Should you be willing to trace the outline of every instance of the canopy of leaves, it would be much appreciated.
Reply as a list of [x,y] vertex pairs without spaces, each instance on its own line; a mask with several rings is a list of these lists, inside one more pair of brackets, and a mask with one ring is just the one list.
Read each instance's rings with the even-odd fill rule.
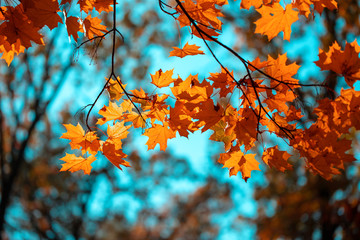
[[[98,154],[102,154],[117,167],[130,165],[125,159],[122,142],[131,128],[144,128],[143,135],[148,137],[148,149],[154,149],[158,143],[162,151],[166,150],[167,142],[178,135],[188,137],[189,133],[213,131],[215,135],[209,139],[224,143],[225,151],[219,158],[219,162],[229,169],[231,176],[241,171],[243,179],[247,180],[253,170],[259,170],[257,159],[263,158],[264,163],[283,171],[292,167],[286,162],[289,156],[276,149],[264,149],[264,153],[253,154],[255,145],[263,144],[262,139],[266,134],[276,136],[278,140],[288,142],[290,152],[294,155],[298,154],[306,163],[308,169],[326,179],[330,179],[344,168],[344,163],[352,162],[356,159],[348,151],[351,147],[351,140],[342,139],[351,127],[359,128],[359,93],[353,88],[360,75],[359,47],[356,42],[346,45],[343,51],[336,41],[328,51],[319,50],[319,60],[315,62],[322,70],[327,70],[344,77],[349,89],[341,91],[337,97],[331,100],[320,100],[312,113],[317,118],[306,128],[300,124],[306,120],[300,108],[290,107],[299,98],[298,91],[304,88],[327,88],[327,84],[303,84],[296,77],[300,66],[287,57],[286,52],[274,58],[270,56],[262,62],[258,57],[252,61],[245,59],[238,53],[218,40],[224,23],[223,9],[229,2],[225,0],[175,0],[168,3],[159,0],[160,10],[182,28],[188,28],[191,33],[203,41],[209,53],[221,67],[221,73],[217,73],[210,69],[208,79],[199,79],[198,75],[174,78],[172,70],[164,71],[160,70],[150,76],[156,89],[150,93],[140,89],[125,89],[126,83],[116,72],[114,65],[116,38],[125,38],[116,26],[116,1],[69,1],[44,0],[20,2],[14,6],[5,6],[1,8],[1,27],[3,34],[0,42],[4,60],[10,64],[15,54],[19,54],[32,46],[32,42],[45,45],[41,31],[45,26],[52,30],[60,24],[65,24],[69,37],[72,35],[79,48],[86,43],[95,41],[98,48],[100,43],[112,35],[112,61],[111,70],[104,87],[99,95],[106,90],[110,95],[110,102],[100,110],[97,124],[108,126],[108,131],[95,131],[101,126],[90,126],[89,117],[98,99],[92,104],[86,118],[86,133],[81,125],[65,125],[67,132],[61,137],[70,140],[71,149],[81,150],[81,157],[70,153],[61,159],[65,162],[62,170],[78,171],[83,169],[86,174],[90,173],[92,162],[96,161]],[[257,26],[254,32],[267,36],[270,41],[283,31],[283,39],[290,41],[292,24],[299,21],[299,16],[309,19],[316,14],[322,14],[324,9],[333,10],[338,9],[337,1],[309,0],[281,4],[277,1],[241,1],[239,8],[249,9],[252,5],[261,16],[253,23]],[[216,56],[210,42],[223,49],[238,60],[244,71],[235,70],[242,76],[236,77]],[[170,54],[181,58],[191,55],[205,54],[197,45],[187,43],[182,48],[174,47]],[[112,14],[112,26],[105,26],[101,18],[94,16],[93,12]],[[157,89],[170,88],[171,95],[157,93]],[[85,41],[79,42],[78,32],[83,33]],[[238,96],[241,103],[232,100]]]

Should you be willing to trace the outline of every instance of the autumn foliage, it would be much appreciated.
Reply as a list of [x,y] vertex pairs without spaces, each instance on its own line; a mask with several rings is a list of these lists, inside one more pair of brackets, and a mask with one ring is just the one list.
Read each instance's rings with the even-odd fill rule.
[[[298,90],[304,88],[328,88],[327,84],[305,84],[296,76],[300,66],[287,57],[286,53],[264,59],[257,58],[247,61],[238,53],[218,40],[222,27],[224,14],[221,7],[228,4],[227,0],[179,0],[166,2],[159,0],[160,9],[181,28],[188,28],[191,34],[203,40],[206,50],[187,42],[184,46],[169,48],[169,56],[182,58],[204,53],[218,61],[220,71],[210,72],[205,80],[196,75],[178,76],[175,70],[159,70],[150,74],[147,79],[153,86],[148,93],[143,89],[128,89],[125,82],[116,73],[113,67],[104,82],[98,82],[105,85],[99,96],[106,90],[110,97],[109,103],[100,109],[96,124],[92,125],[88,120],[97,98],[89,111],[85,124],[64,124],[66,131],[60,138],[70,140],[71,149],[77,150],[75,154],[66,154],[61,160],[65,162],[60,171],[76,171],[83,170],[86,175],[91,173],[91,165],[102,154],[119,169],[132,165],[126,159],[127,155],[123,151],[123,141],[133,128],[142,128],[144,136],[148,137],[147,144],[149,150],[159,145],[161,150],[165,151],[169,140],[176,137],[188,137],[196,131],[211,131],[210,140],[224,143],[224,152],[220,154],[218,162],[228,169],[231,176],[240,172],[244,180],[250,179],[252,171],[259,170],[260,159],[270,167],[282,171],[293,169],[288,159],[294,156],[305,162],[308,170],[329,180],[333,175],[340,174],[344,164],[356,160],[350,151],[353,136],[349,129],[360,129],[360,93],[354,89],[354,84],[360,77],[360,48],[356,41],[346,44],[342,49],[341,44],[336,42],[326,51],[319,49],[319,60],[314,63],[323,71],[331,71],[344,78],[349,88],[340,92],[336,98],[319,100],[312,114],[317,118],[311,119],[304,115],[298,104]],[[111,0],[43,0],[39,1],[27,0],[15,5],[2,6],[0,16],[1,24],[0,49],[7,64],[11,64],[14,56],[31,47],[33,43],[46,45],[40,32],[44,28],[54,29],[60,24],[65,24],[68,34],[80,47],[87,42],[98,41],[100,47],[101,41],[122,36],[116,26],[116,3]],[[262,0],[241,0],[238,7],[245,9],[255,8],[260,17],[255,22],[254,38],[264,34],[270,41],[282,34],[284,40],[290,41],[292,24],[299,21],[304,23],[316,15],[321,15],[324,9],[334,10],[340,8],[335,0],[295,0],[290,3]],[[244,70],[240,77],[232,72],[240,69],[229,69],[217,58],[209,44],[211,42],[227,51],[238,60]],[[278,145],[266,146],[263,141],[264,135],[273,136],[287,148],[279,149]],[[101,18],[101,12],[113,13],[113,26],[103,26]],[[260,144],[265,150],[260,154],[253,150]],[[169,88],[168,94],[159,93],[162,88]],[[79,32],[84,36],[85,41],[79,41]],[[92,17],[91,12],[98,12],[100,16]],[[71,16],[69,12],[79,14]]]

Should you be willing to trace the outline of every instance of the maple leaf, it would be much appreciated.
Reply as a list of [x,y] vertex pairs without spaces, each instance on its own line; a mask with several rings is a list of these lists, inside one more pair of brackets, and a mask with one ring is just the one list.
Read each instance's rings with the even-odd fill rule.
[[175,104],[174,108],[170,108],[170,113],[169,124],[170,128],[174,131],[178,131],[180,136],[188,137],[189,132],[187,131],[192,131],[196,130],[191,127],[195,124],[191,121],[190,113],[182,102],[176,101]]
[[257,136],[257,132],[258,122],[257,117],[252,111],[250,108],[244,108],[239,111],[241,118],[235,117],[237,116],[232,116],[235,120],[231,122],[230,123],[233,128],[228,128],[225,133],[230,134],[231,131],[234,131],[236,135],[236,138],[241,145],[245,145],[245,149],[247,150],[251,148],[255,145],[255,143]]
[[[110,79],[109,84],[106,88],[110,96],[110,100],[115,100],[119,101],[122,97],[124,95],[123,88],[125,89],[127,84],[122,84],[120,79],[120,77],[117,77],[117,80],[113,79]],[[106,82],[108,79],[109,78],[105,78]],[[122,86],[122,88],[119,84],[119,83],[123,85]]]
[[78,32],[81,31],[80,23],[78,22],[78,18],[73,16],[70,16],[66,18],[66,21],[65,21],[68,34],[69,38],[71,36],[73,36],[74,40],[77,41],[78,37],[79,39]]
[[27,48],[31,47],[31,41],[32,41],[38,44],[44,45],[43,41],[42,36],[39,32],[40,28],[36,27],[28,18],[25,14],[24,16],[22,5],[20,4],[14,8],[10,7],[8,9],[5,13],[4,17],[5,22],[0,25],[0,29],[1,35],[6,36],[6,41],[11,45],[19,41],[23,47]]
[[199,121],[203,121],[205,124],[203,128],[202,127],[202,132],[204,132],[213,126],[222,119],[224,111],[221,106],[217,104],[215,107],[213,100],[212,99],[208,99],[208,100],[200,104],[199,112],[193,116],[195,119],[199,119]]
[[120,104],[120,105],[124,111],[125,112],[132,112],[133,106],[132,102],[130,100],[126,99]]
[[279,81],[285,83],[291,84],[290,86],[293,88],[299,87],[298,84],[299,80],[293,78],[293,76],[297,74],[297,70],[301,67],[295,63],[292,63],[288,65],[286,64],[288,60],[287,55],[286,53],[282,55],[279,54],[278,58],[274,59],[270,56],[268,56],[267,65],[267,66],[264,71],[274,79],[270,79],[270,87],[275,88],[279,91],[288,91],[289,89],[286,85],[282,84],[279,85]]
[[270,6],[263,6],[259,9],[256,10],[262,15],[260,19],[255,22],[256,26],[255,33],[263,34],[268,36],[269,41],[278,35],[282,30],[284,33],[284,40],[290,40],[291,28],[291,24],[298,20],[298,12],[293,10],[291,5],[286,5],[285,11],[279,3],[275,3]]
[[67,131],[67,132],[62,134],[61,138],[70,140],[70,145],[72,149],[80,149],[81,145],[79,144],[84,140],[85,132],[79,123],[75,126],[71,124],[63,124],[65,127]]
[[[217,39],[217,36],[221,35],[216,31],[217,30],[211,28],[207,28],[206,26],[201,25],[197,25],[197,28],[194,26],[191,27],[191,32],[197,37],[201,39],[207,40],[209,41],[213,41],[213,39]],[[211,37],[208,37],[209,36]]]
[[131,100],[136,103],[140,103],[142,107],[143,107],[149,104],[149,102],[150,98],[149,98],[147,93],[145,93],[145,92],[141,87],[140,90],[136,89],[132,90],[131,91],[134,96],[135,97]]
[[308,17],[311,12],[311,10],[312,0],[296,0],[292,2],[292,4],[293,8],[297,8],[299,10],[299,14],[304,15],[307,17]]
[[336,0],[311,0],[314,5],[314,9],[321,14],[322,13],[324,8],[327,8],[332,11],[333,10],[337,9],[337,4]]
[[249,69],[252,71],[256,71],[257,69],[261,69],[260,70],[269,65],[268,62],[269,61],[265,61],[261,62],[260,58],[258,56],[255,60],[251,61],[249,65]]
[[271,111],[277,110],[279,112],[288,112],[289,108],[289,106],[285,103],[290,102],[292,102],[296,97],[292,91],[287,91],[284,93],[278,93],[275,95],[271,95],[263,101],[266,103]]
[[263,5],[264,1],[265,0],[241,0],[240,9],[245,9],[249,10],[253,5],[255,9],[261,8],[260,7]]
[[[219,88],[220,90],[219,95],[220,93],[220,97],[226,97],[230,92],[231,94],[236,86],[237,86],[235,81],[233,79],[233,72],[226,71],[225,69],[222,69],[221,73],[210,73],[211,76],[207,78],[210,80],[214,82],[212,86],[215,88]],[[230,74],[227,73],[229,72]]]
[[83,139],[79,144],[82,148],[82,152],[83,154],[87,152],[87,151],[91,154],[96,154],[100,148],[100,141],[99,141],[97,136],[96,133],[91,131],[92,132],[87,132]]
[[264,126],[265,125],[266,125],[270,132],[274,132],[276,134],[280,137],[284,137],[287,136],[286,133],[281,129],[286,129],[290,131],[293,131],[295,128],[296,124],[289,124],[285,117],[281,115],[277,112],[274,112],[272,116],[272,120],[269,119],[265,124],[263,123],[266,121],[262,122]]
[[302,155],[307,157],[307,166],[313,173],[320,174],[324,179],[330,180],[333,176],[341,173],[338,169],[344,169],[344,162],[351,162],[355,161],[354,155],[346,153],[351,147],[352,140],[341,139],[341,143],[336,137],[336,133],[330,132],[328,134],[324,134],[319,136],[316,136],[317,140],[312,143],[315,144],[319,147],[314,147],[315,151],[308,151]]
[[194,76],[190,74],[184,82],[181,78],[178,78],[174,83],[174,87],[170,88],[173,94],[176,98],[183,100],[186,104],[186,107],[191,111],[199,104],[197,103],[203,102],[210,98],[213,92],[213,88],[207,81],[203,80],[201,84],[198,79],[198,75],[194,75]]
[[[24,52],[25,48],[25,47],[22,46],[20,41],[19,38],[16,42],[16,43],[10,45],[9,43],[4,42],[4,45],[0,45],[0,54],[2,51],[2,56],[1,58],[5,60],[8,66],[9,66],[14,58],[15,53],[16,54],[19,55],[19,54]],[[7,45],[9,46],[6,46]]]
[[189,55],[193,55],[204,54],[204,52],[199,50],[200,47],[194,44],[193,45],[189,45],[188,42],[187,42],[182,49],[177,47],[173,47],[174,50],[170,52],[170,53],[169,57],[174,56],[176,56],[182,58]]
[[355,41],[351,43],[346,43],[344,52],[336,41],[329,49],[327,53],[320,49],[319,52],[319,60],[314,63],[320,67],[322,71],[325,70],[330,70],[340,75],[344,76],[345,80],[350,87],[352,87],[356,80],[360,79],[360,60],[359,56],[360,48],[355,39]]
[[[205,0],[197,1],[196,3],[191,0],[181,0],[182,4],[185,9],[190,16],[192,18],[196,21],[201,25],[210,26],[216,29],[221,30],[221,26],[222,24],[218,17],[222,17],[224,16],[219,9],[216,8],[216,5],[222,6],[225,1],[221,1]],[[179,22],[181,27],[188,26],[190,25],[190,22],[186,15],[183,11],[180,6],[177,6],[176,9],[179,14],[177,19]]]
[[284,151],[280,151],[277,146],[269,148],[264,152],[262,159],[269,167],[274,167],[278,170],[282,172],[283,172],[286,170],[292,170],[292,165],[288,163],[288,159],[289,159],[291,155],[288,153]]
[[220,154],[220,157],[218,161],[224,165],[223,167],[229,168],[229,175],[231,176],[235,175],[236,176],[239,171],[242,173],[242,177],[245,181],[246,182],[251,176],[251,171],[256,170],[260,171],[259,164],[260,164],[255,158],[255,154],[246,154],[244,155],[240,150],[236,150],[236,148],[233,148],[227,153]]
[[108,139],[111,140],[112,143],[115,147],[115,149],[121,149],[122,147],[122,142],[121,140],[126,138],[129,132],[128,129],[132,126],[124,126],[124,122],[117,122],[115,125],[111,126],[109,125],[107,129],[107,131]]
[[164,94],[160,96],[156,94],[156,95],[153,96],[152,104],[150,106],[150,111],[147,115],[152,121],[153,123],[156,119],[157,120],[161,122],[164,122],[166,118],[169,113],[168,107],[169,107],[165,102],[169,95]]
[[48,26],[50,30],[58,26],[58,23],[62,23],[61,17],[56,13],[60,11],[58,1],[56,0],[43,0],[41,1],[34,1],[34,6],[26,9],[25,13],[32,22],[33,22],[34,26],[41,28],[45,25],[47,25]]
[[78,0],[78,4],[80,5],[80,9],[86,13],[90,13],[88,12],[91,11],[93,9],[93,5],[95,1],[96,0]]
[[164,72],[160,69],[154,74],[150,74],[151,76],[152,81],[151,83],[160,88],[169,86],[172,83],[177,79],[175,79],[172,78],[173,74],[173,69],[169,70],[168,70]]
[[293,105],[291,105],[288,112],[287,111],[286,120],[289,122],[296,120],[298,120],[302,118],[303,116],[300,109],[296,109]]
[[95,8],[100,14],[102,11],[109,12],[113,10],[113,9],[110,5],[114,4],[113,3],[113,0],[79,0],[78,3],[80,5],[80,9],[85,12],[88,13],[94,9]]
[[177,134],[167,126],[163,126],[159,124],[154,124],[151,128],[147,129],[143,135],[149,137],[148,141],[146,143],[147,147],[148,145],[148,150],[153,149],[154,149],[157,144],[161,145],[160,146],[160,150],[165,151],[167,147],[167,140],[170,139],[174,138]]
[[93,4],[93,6],[96,10],[96,12],[97,10],[100,14],[102,11],[109,12],[113,11],[113,7],[109,6],[112,5],[114,1],[112,0],[95,0]]
[[213,126],[210,129],[214,131],[214,132],[210,137],[209,139],[215,141],[223,142],[224,143],[225,151],[229,150],[231,146],[232,141],[234,140],[236,136],[234,131],[227,135],[225,130],[227,126],[227,123],[222,120],[221,120],[218,122]]
[[124,117],[124,121],[127,122],[131,122],[133,127],[136,128],[144,128],[146,124],[146,122],[145,122],[147,118],[147,113],[143,112],[140,115],[139,113],[135,111],[131,111],[131,112],[125,114]]
[[66,154],[63,158],[59,159],[66,162],[67,163],[63,163],[61,168],[60,171],[68,171],[73,172],[81,170],[85,171],[84,172],[84,174],[89,175],[91,171],[92,167],[91,165],[96,159],[96,157],[92,155],[88,156],[89,157],[84,158],[81,156],[78,157],[74,154],[70,154],[66,153]]
[[115,144],[111,141],[107,140],[103,145],[103,153],[106,158],[115,166],[121,170],[123,169],[119,166],[121,165],[126,167],[130,167],[130,163],[125,160],[122,159],[127,157],[127,155],[123,153],[120,149],[116,149],[116,148]]
[[97,124],[103,125],[105,123],[112,120],[120,120],[124,117],[123,116],[124,111],[122,107],[117,105],[116,103],[110,101],[109,104],[109,106],[104,106],[101,110],[100,108],[99,114],[103,116],[102,118],[98,119]]
[[[106,27],[107,26],[101,25],[102,20],[96,17],[91,17],[91,15],[89,15],[84,19],[83,24],[85,28],[86,32],[87,33],[85,33],[88,39],[92,39],[95,36],[100,36],[104,34],[101,32],[107,32]],[[84,32],[84,31],[81,27],[80,32]]]

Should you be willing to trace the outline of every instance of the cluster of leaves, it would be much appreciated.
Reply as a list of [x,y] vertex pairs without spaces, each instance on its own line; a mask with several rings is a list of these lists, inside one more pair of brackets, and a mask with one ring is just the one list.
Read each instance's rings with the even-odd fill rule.
[[[22,1],[14,6],[15,3],[9,0],[5,0],[5,6],[1,6],[0,10],[0,30],[1,34],[0,39],[0,53],[9,66],[13,59],[15,54],[19,54],[33,45],[31,42],[44,45],[45,43],[41,32],[46,26],[51,30],[58,27],[59,23],[64,23],[67,29],[69,37],[72,36],[76,42],[79,39],[78,32],[83,32],[86,37],[91,39],[95,36],[100,36],[107,31],[100,18],[91,16],[91,11],[94,9],[100,13],[104,11],[109,12],[113,10],[112,6],[113,0],[79,0],[75,6],[72,0],[62,0],[60,3],[56,0],[44,0],[40,1],[30,0]],[[82,18],[68,15],[69,10],[76,7],[80,8]]]
[[[294,104],[297,99],[297,89],[304,87],[326,87],[325,85],[303,84],[295,77],[300,66],[295,63],[290,63],[285,53],[274,58],[270,56],[264,61],[258,58],[252,61],[245,60],[236,52],[219,41],[217,37],[221,34],[222,22],[219,18],[224,16],[221,10],[224,5],[228,4],[227,0],[176,0],[174,7],[160,0],[159,4],[162,11],[172,16],[181,27],[189,28],[193,35],[203,40],[210,53],[221,67],[221,72],[209,73],[207,79],[199,80],[198,75],[190,75],[183,80],[180,76],[173,78],[173,70],[164,71],[160,70],[151,75],[152,83],[158,89],[168,87],[171,91],[171,95],[156,93],[149,94],[142,90],[127,90],[119,77],[114,74],[114,67],[100,95],[106,88],[110,96],[110,102],[98,112],[102,117],[98,119],[97,125],[107,124],[106,133],[102,132],[100,127],[90,127],[87,120],[88,131],[86,133],[81,125],[65,124],[67,132],[61,137],[70,140],[71,148],[81,150],[82,155],[68,154],[60,160],[66,161],[60,171],[72,171],[84,170],[85,175],[91,172],[91,163],[96,160],[96,154],[102,154],[118,168],[131,166],[125,159],[127,155],[122,152],[122,140],[127,137],[130,128],[145,128],[144,135],[149,138],[147,142],[148,149],[154,149],[158,143],[161,150],[166,151],[167,141],[179,135],[185,137],[196,131],[212,131],[211,140],[224,143],[225,152],[220,155],[218,162],[229,169],[230,175],[235,175],[240,171],[244,180],[250,178],[252,170],[261,170],[252,149],[258,145],[263,143],[262,139],[265,134],[273,136],[286,142],[289,146],[287,151],[281,151],[277,146],[266,148],[260,156],[266,164],[281,171],[292,169],[289,152],[304,159],[308,168],[313,172],[329,180],[334,174],[339,174],[345,163],[355,161],[353,155],[348,151],[351,147],[351,135],[348,128],[359,129],[359,95],[354,89],[353,84],[359,77],[360,68],[359,47],[356,42],[346,45],[343,51],[336,42],[327,53],[321,50],[319,56],[320,60],[315,63],[323,70],[329,70],[344,77],[350,88],[342,91],[335,100],[321,100],[313,112],[318,118],[311,123]],[[278,1],[242,0],[239,7],[248,9],[252,6],[262,15],[256,22],[255,32],[267,36],[269,41],[283,31],[285,40],[290,40],[291,25],[299,19],[299,15],[309,18],[315,14],[321,14],[324,9],[334,10],[338,7],[335,0],[297,0],[283,6]],[[116,6],[113,0],[114,16],[113,29],[108,31],[100,25],[100,19],[88,16],[83,20],[65,15],[69,34],[77,38],[77,31],[84,31],[89,42],[97,38],[103,39],[109,32],[120,33],[116,28]],[[212,50],[208,42],[212,42],[223,48],[236,57],[242,64],[246,73],[240,78],[235,77],[232,71],[225,67]],[[87,13],[94,8],[97,12],[111,11],[111,1],[78,1],[81,11]],[[181,48],[175,47],[170,56],[184,57],[190,55],[204,54],[196,45],[187,43]],[[14,44],[18,41],[25,47],[31,46],[22,44],[22,35],[18,35],[17,40],[6,35],[9,44]],[[231,101],[233,97],[238,97],[240,101]],[[12,14],[9,7],[3,11]],[[56,1],[43,0],[57,5]],[[6,24],[15,24],[7,19]],[[88,116],[97,100],[97,98],[89,111]],[[72,0],[61,3],[71,4]],[[300,124],[306,120],[307,125]]]

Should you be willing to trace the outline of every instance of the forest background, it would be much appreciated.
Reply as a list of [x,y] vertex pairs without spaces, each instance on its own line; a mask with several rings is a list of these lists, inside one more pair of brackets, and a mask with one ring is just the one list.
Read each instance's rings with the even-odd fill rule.
[[[58,139],[64,131],[62,123],[85,122],[86,105],[93,102],[104,83],[104,77],[110,68],[111,41],[104,41],[99,47],[89,44],[75,51],[74,42],[67,36],[66,27],[62,26],[52,31],[44,30],[47,45],[33,47],[14,59],[9,68],[5,62],[1,63],[1,124],[2,194],[0,207],[2,238],[7,239],[146,239],[208,239],[249,238],[296,237],[321,239],[355,237],[359,235],[359,171],[356,163],[330,182],[306,172],[300,162],[291,158],[295,171],[276,172],[261,164],[262,172],[254,171],[247,184],[239,176],[228,178],[229,172],[216,162],[223,145],[208,141],[209,134],[196,134],[188,139],[170,140],[167,152],[151,151],[147,153],[146,137],[131,136],[126,141],[128,158],[133,167],[121,171],[104,161],[94,163],[91,175],[59,173],[60,165],[59,159],[64,156],[66,141]],[[297,78],[311,82],[320,78],[332,83],[336,91],[347,87],[344,79],[330,72],[322,72],[313,62],[317,60],[319,48],[326,49],[335,41],[341,43],[354,41],[359,34],[359,2],[347,0],[340,3],[338,11],[325,9],[320,16],[317,12],[311,20],[303,19],[293,25],[290,43],[278,37],[269,42],[266,37],[254,33],[254,23],[260,15],[254,10],[240,10],[239,2],[229,1],[229,5],[223,7],[225,24],[219,40],[230,46],[247,59],[253,59],[258,56],[263,59],[287,52],[287,57],[301,65]],[[179,38],[179,31],[171,17],[161,12],[158,5],[148,1],[120,1],[118,5],[118,26],[125,39],[125,45],[118,41],[116,51],[116,68],[132,89],[140,87],[149,88],[150,73],[154,74],[158,69],[169,70],[174,68],[178,75],[199,74],[203,79],[210,69],[220,70],[216,62],[208,55],[191,56],[181,59],[167,58],[173,46],[182,46],[187,41],[198,45],[208,54],[203,43],[190,35],[185,29],[181,30],[181,44]],[[312,88],[302,93],[303,99],[311,105],[315,99],[330,97],[330,92]],[[226,52],[215,48],[220,60],[229,67],[234,63]],[[105,95],[96,106],[95,113],[99,111],[108,99]],[[104,25],[111,25],[111,16],[103,15]],[[358,146],[355,140],[352,146],[356,156]]]

